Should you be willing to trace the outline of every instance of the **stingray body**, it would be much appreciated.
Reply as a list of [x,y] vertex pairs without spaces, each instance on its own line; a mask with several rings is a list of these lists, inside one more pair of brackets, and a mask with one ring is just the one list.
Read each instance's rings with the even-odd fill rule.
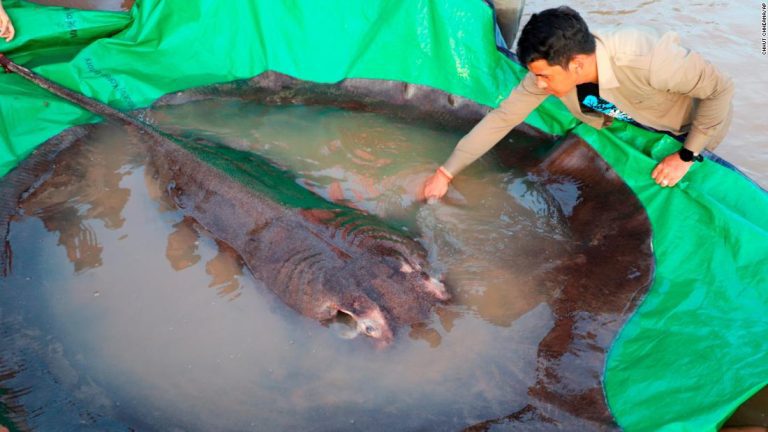
[[291,175],[260,156],[197,139],[193,141],[168,138],[161,133],[150,132],[145,141],[159,180],[178,207],[236,250],[254,275],[261,280],[288,305],[305,316],[322,321],[343,313],[354,319],[358,331],[385,343],[391,341],[396,327],[424,321],[435,303],[449,299],[444,286],[426,273],[426,252],[418,242],[374,217],[359,211],[330,203],[297,185]]

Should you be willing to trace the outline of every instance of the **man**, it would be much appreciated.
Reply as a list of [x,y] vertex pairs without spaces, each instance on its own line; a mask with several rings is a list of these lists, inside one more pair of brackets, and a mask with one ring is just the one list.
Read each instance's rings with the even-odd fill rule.
[[732,114],[731,101],[734,89],[732,81],[699,55],[680,46],[678,36],[671,32],[661,36],[651,29],[625,27],[606,34],[592,34],[579,14],[566,5],[534,14],[523,29],[517,47],[518,58],[530,71],[497,109],[491,111],[460,141],[447,161],[425,182],[423,191],[426,199],[440,198],[446,193],[450,182],[461,170],[484,154],[512,129],[520,123],[549,95],[557,96],[578,119],[599,129],[617,118],[672,135],[683,144],[681,150],[664,158],[650,174],[661,187],[673,187],[688,171],[693,163],[701,160],[700,153],[706,149],[712,150],[721,142],[729,126]]

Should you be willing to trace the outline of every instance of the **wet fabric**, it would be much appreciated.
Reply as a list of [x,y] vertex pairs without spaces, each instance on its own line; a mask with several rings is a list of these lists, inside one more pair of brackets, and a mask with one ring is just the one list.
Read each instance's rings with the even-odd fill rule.
[[[0,41],[0,50],[15,60],[60,83],[124,110],[146,106],[163,94],[197,86],[251,77],[269,69],[307,80],[330,83],[349,78],[397,80],[435,87],[495,107],[526,72],[495,47],[492,12],[483,1],[397,2],[375,1],[362,4],[353,0],[276,2],[268,1],[167,0],[138,2],[129,14],[72,11],[60,8],[43,8],[20,1],[3,2],[17,26],[17,38],[11,45]],[[563,134],[571,130],[582,137],[616,170],[645,206],[654,229],[653,243],[657,264],[655,283],[638,310],[614,344],[606,366],[605,389],[614,416],[625,430],[712,431],[742,402],[768,383],[768,357],[763,340],[768,331],[768,269],[764,264],[768,258],[768,195],[740,174],[711,161],[696,164],[677,188],[659,188],[649,175],[657,162],[680,146],[673,138],[618,122],[600,132],[575,120],[559,102],[552,97],[526,119],[529,124],[552,134]],[[95,117],[12,75],[0,76],[0,174],[5,174],[42,142],[71,125],[97,121]]]
[[[17,30],[15,38],[9,43],[0,40],[0,51],[20,63],[33,67],[45,64],[67,63],[82,49],[96,39],[107,37],[119,32],[130,23],[131,17],[124,13],[99,12],[47,7],[17,0],[7,0],[2,3],[12,19]],[[85,123],[96,118],[67,103],[53,100],[45,90],[31,86],[20,77],[10,74],[0,74],[0,116],[2,120],[0,127],[0,176],[4,174],[28,155],[38,145],[69,124]]]

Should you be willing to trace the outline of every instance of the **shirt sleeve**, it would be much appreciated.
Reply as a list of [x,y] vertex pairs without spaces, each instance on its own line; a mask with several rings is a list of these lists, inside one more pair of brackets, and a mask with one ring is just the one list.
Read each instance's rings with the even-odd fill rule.
[[443,166],[446,170],[454,176],[470,164],[486,153],[516,126],[522,122],[548,95],[536,86],[534,74],[528,73],[516,88],[500,103],[499,107],[491,111],[466,135],[459,141],[453,152]]
[[694,109],[691,127],[685,142],[684,146],[695,153],[699,153],[710,146],[712,140],[722,135],[720,129],[728,126],[728,118],[734,91],[733,81],[697,53],[679,46],[679,37],[674,31],[664,35],[655,49],[651,61],[650,85],[659,90],[682,94],[697,99],[699,103]]

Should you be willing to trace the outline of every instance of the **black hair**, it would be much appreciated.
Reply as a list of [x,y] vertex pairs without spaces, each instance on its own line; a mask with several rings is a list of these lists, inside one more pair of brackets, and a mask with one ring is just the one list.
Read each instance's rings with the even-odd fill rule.
[[517,45],[517,55],[523,66],[542,59],[552,66],[558,65],[567,70],[569,63],[574,56],[580,54],[591,54],[595,52],[595,38],[590,32],[586,23],[576,11],[566,5],[545,10],[533,15],[523,29]]

